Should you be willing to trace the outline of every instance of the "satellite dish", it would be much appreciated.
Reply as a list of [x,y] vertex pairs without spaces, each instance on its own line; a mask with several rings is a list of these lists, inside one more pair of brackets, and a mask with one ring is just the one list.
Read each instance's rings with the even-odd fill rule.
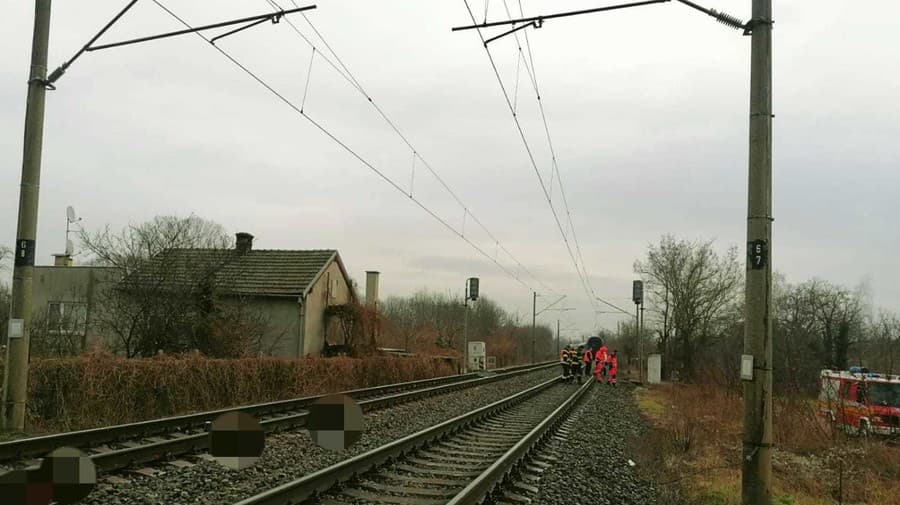
[[69,223],[72,223],[76,221],[76,216],[74,208],[72,206],[68,206],[66,210],[67,214],[67,218]]
[[73,253],[74,248],[73,243],[70,239],[67,239],[66,244],[66,249],[65,254],[70,257]]

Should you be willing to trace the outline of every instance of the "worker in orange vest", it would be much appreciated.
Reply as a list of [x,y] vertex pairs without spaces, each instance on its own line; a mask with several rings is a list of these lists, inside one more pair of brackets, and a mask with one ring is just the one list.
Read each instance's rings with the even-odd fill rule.
[[607,362],[609,363],[607,375],[607,384],[616,385],[617,365],[617,350],[615,350],[610,354],[608,354],[607,358]]
[[584,351],[582,357],[584,368],[584,375],[589,377],[593,370],[591,366],[594,358],[594,354],[591,348],[587,347]]
[[608,355],[607,352],[607,346],[603,343],[598,350],[595,356],[596,361],[596,365],[594,371],[596,378],[596,382],[602,382],[602,378],[606,367],[606,363]]
[[570,346],[567,346],[560,351],[560,363],[563,369],[563,377],[568,378],[570,370],[569,364],[569,360]]

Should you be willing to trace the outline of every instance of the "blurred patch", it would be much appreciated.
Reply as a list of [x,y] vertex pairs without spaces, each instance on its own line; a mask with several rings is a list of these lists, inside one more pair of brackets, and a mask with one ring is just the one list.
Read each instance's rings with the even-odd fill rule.
[[75,503],[86,497],[93,489],[96,483],[96,467],[89,457],[76,448],[62,447],[52,452],[43,459],[39,472],[43,473],[45,478],[49,477],[52,483],[53,495],[53,500],[62,505]]
[[345,395],[330,395],[322,398],[310,406],[307,421],[307,428],[313,441],[322,448],[334,451],[343,451],[360,439],[364,430],[364,418],[362,410],[353,399]]
[[259,458],[264,450],[265,442],[265,434],[255,417],[243,412],[235,411],[221,415],[212,424],[210,434],[210,452],[221,465],[234,470],[240,470],[252,466]]
[[88,496],[96,484],[96,468],[88,456],[74,448],[63,447],[52,452],[44,458],[41,465],[38,469],[27,471],[22,470],[10,472],[0,476],[0,496],[3,504],[18,505],[47,505],[52,502],[61,505],[74,504]]

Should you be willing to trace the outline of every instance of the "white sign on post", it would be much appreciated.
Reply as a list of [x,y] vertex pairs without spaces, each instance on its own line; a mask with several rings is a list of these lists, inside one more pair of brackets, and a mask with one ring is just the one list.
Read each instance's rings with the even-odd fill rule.
[[10,319],[8,325],[8,339],[18,338],[22,338],[24,334],[24,319]]
[[652,354],[648,356],[647,373],[647,381],[651,384],[657,384],[661,383],[661,354]]
[[741,380],[753,380],[754,355],[742,355],[741,360]]

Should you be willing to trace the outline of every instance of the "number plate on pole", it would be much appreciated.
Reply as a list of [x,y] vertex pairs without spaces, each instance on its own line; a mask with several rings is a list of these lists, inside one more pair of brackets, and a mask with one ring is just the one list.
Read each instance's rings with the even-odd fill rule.
[[10,319],[8,323],[8,339],[22,338],[24,334],[24,319]]
[[751,269],[764,269],[768,263],[768,248],[766,240],[756,240],[748,242],[748,263]]
[[740,375],[742,380],[753,380],[754,355],[742,355],[741,360],[741,371]]
[[33,266],[35,262],[35,240],[18,239],[16,243],[17,243],[14,262],[14,266],[18,267],[25,266]]

